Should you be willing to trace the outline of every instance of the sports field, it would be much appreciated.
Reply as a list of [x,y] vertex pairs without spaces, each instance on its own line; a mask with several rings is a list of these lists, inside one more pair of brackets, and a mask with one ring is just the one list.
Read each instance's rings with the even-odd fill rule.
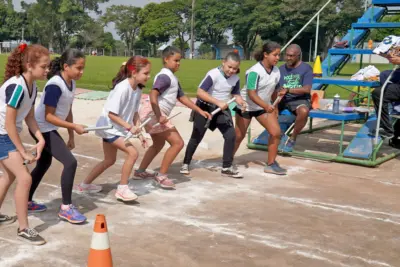
[[[124,57],[92,56],[88,56],[86,66],[85,72],[81,80],[76,83],[79,88],[107,91],[110,88],[112,79],[116,74],[122,63],[128,59]],[[220,60],[182,60],[180,71],[176,73],[184,90],[189,95],[194,96],[199,84],[208,70],[212,69],[220,64]],[[161,59],[157,58],[151,58],[152,66],[152,78],[161,69],[162,65]],[[256,62],[252,60],[253,61],[243,61],[241,64],[241,71],[240,76],[243,82],[245,74],[245,70],[252,66]],[[359,64],[347,64],[342,72],[348,74],[353,74],[358,71]],[[337,87],[331,87],[327,92],[327,97],[329,97],[337,92],[343,96],[349,94],[343,90]],[[3,54],[4,55],[0,55],[0,68],[1,80],[3,80],[4,68],[7,56]],[[383,70],[392,68],[389,64],[374,64],[378,69]],[[42,87],[44,83],[39,81],[39,86]],[[279,65],[284,64],[281,61]]]

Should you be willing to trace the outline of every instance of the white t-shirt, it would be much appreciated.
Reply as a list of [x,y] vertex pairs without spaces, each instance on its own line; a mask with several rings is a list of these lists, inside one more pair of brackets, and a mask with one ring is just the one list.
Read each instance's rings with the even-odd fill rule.
[[[271,104],[271,96],[279,83],[280,77],[280,71],[275,65],[269,74],[261,63],[259,62],[246,71],[246,83],[244,87],[241,91],[241,97],[245,100],[247,104],[246,111],[254,111],[263,110],[263,108],[259,106],[251,100],[248,94],[248,90],[256,90],[257,95],[267,104]],[[242,107],[238,105],[239,109]]]
[[231,96],[240,94],[240,80],[238,75],[233,75],[229,77],[225,77],[224,73],[218,68],[214,68],[207,73],[205,77],[202,81],[198,87],[202,89],[218,100],[226,102],[231,99]]
[[109,117],[109,112],[116,114],[122,119],[126,122],[132,125],[133,123],[134,114],[138,112],[141,99],[142,91],[138,86],[134,91],[127,78],[116,85],[114,89],[111,91],[103,108],[102,113],[98,120],[96,124],[97,127],[104,126],[112,125],[114,127],[112,129],[104,130],[97,130],[96,135],[106,139],[112,138],[116,136],[120,136],[125,137],[129,132],[122,126],[113,122]]
[[59,127],[52,124],[46,121],[45,116],[45,110],[46,106],[50,106],[55,108],[55,116],[65,121],[71,109],[72,104],[74,99],[74,95],[76,88],[76,83],[72,80],[72,84],[67,85],[66,81],[59,75],[55,75],[47,82],[39,104],[35,112],[35,116],[39,127],[42,133],[51,132],[49,131],[58,130]]
[[3,135],[8,134],[5,128],[6,112],[8,106],[12,107],[17,109],[16,124],[17,129],[19,133],[22,131],[23,127],[22,123],[34,105],[37,94],[37,87],[34,81],[32,91],[30,94],[27,83],[22,74],[18,77],[14,76],[7,80],[0,88],[0,134]]

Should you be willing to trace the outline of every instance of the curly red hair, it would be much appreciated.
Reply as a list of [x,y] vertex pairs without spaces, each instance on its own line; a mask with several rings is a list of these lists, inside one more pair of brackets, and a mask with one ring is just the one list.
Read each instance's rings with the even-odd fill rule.
[[48,49],[40,45],[34,45],[24,46],[22,50],[22,44],[14,49],[8,58],[7,63],[5,69],[4,82],[14,76],[18,76],[27,70],[27,62],[34,66],[39,60],[43,56],[49,56],[49,52]]

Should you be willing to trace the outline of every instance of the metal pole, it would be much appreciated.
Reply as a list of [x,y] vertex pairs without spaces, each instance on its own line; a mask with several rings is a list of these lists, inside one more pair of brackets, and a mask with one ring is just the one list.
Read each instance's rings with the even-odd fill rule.
[[314,52],[314,59],[316,59],[317,55],[318,46],[319,32],[319,31],[320,15],[318,14],[317,18],[316,33],[315,45]]
[[381,115],[383,102],[384,92],[385,88],[386,90],[387,85],[392,77],[394,73],[399,67],[398,65],[395,65],[392,71],[387,79],[383,85],[381,89],[380,96],[379,106],[378,111],[378,115],[376,127],[375,137],[374,141],[374,145],[377,145],[378,143],[379,134]]
[[195,0],[192,0],[192,8],[191,25],[191,46],[190,44],[191,48],[190,59],[193,59],[194,57],[194,38],[195,40],[194,35],[194,18],[195,14],[194,10],[195,6]]
[[328,0],[326,4],[310,19],[297,33],[281,50],[282,51],[284,51],[297,37],[315,18],[319,15],[332,0]]
[[313,62],[311,61],[312,53],[312,39],[310,39],[309,55],[309,62]]
[[22,41],[24,41],[24,27],[22,27]]

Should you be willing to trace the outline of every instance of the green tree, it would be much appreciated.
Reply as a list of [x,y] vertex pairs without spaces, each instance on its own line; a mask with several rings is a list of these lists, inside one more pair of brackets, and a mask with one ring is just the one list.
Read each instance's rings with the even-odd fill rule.
[[152,55],[156,55],[157,51],[157,46],[162,43],[166,42],[170,39],[171,33],[171,27],[174,23],[174,19],[169,11],[164,8],[169,7],[169,3],[164,3],[158,4],[154,3],[150,3],[143,8],[140,13],[140,38],[152,44]]
[[[243,47],[245,58],[250,60],[250,54],[253,50],[256,43],[257,36],[262,33],[266,37],[276,35],[281,26],[278,1],[274,0],[245,0],[237,4],[235,8],[235,18],[232,24],[232,31],[235,42]],[[270,14],[267,16],[264,14]]]
[[113,22],[117,31],[121,38],[125,43],[128,50],[131,50],[134,44],[135,40],[138,36],[140,28],[139,19],[139,15],[141,8],[137,7],[121,5],[113,5],[107,9],[102,19],[106,24]]
[[[88,18],[83,25],[81,29],[77,34],[82,43],[82,48],[86,49],[89,46],[96,47],[103,46],[104,48],[104,43],[102,43],[104,35],[105,35],[104,30],[102,24],[92,18]],[[108,46],[107,49],[111,49]],[[112,38],[112,34],[110,32],[111,36]],[[114,40],[113,37],[112,40]]]
[[[226,31],[230,28],[232,24],[232,20],[235,18],[236,6],[232,1],[228,0],[200,0],[196,3],[195,14],[195,18],[196,40],[212,45],[213,44],[219,44],[224,39],[224,35]],[[215,53],[214,56],[215,59]]]

